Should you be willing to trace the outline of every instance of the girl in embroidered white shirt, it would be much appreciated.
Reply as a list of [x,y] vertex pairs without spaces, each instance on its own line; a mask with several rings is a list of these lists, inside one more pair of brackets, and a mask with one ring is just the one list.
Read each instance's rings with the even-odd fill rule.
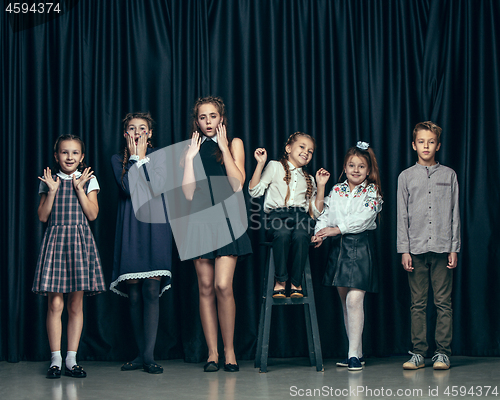
[[295,132],[288,139],[285,145],[284,153],[280,161],[270,161],[262,174],[267,157],[267,151],[263,148],[256,149],[254,155],[258,163],[249,185],[249,192],[252,197],[261,197],[265,192],[264,210],[268,215],[268,224],[266,231],[266,239],[273,242],[273,252],[275,267],[275,282],[273,297],[278,298],[285,298],[285,286],[288,279],[287,266],[288,254],[291,247],[291,255],[293,262],[290,279],[291,283],[291,289],[290,296],[297,298],[304,297],[301,285],[303,272],[307,258],[310,238],[314,224],[313,218],[317,218],[323,210],[324,190],[330,174],[321,167],[316,174],[317,188],[313,178],[304,168],[310,161],[315,148],[315,142],[311,136],[301,132]]
[[382,203],[380,177],[375,154],[366,142],[358,142],[357,146],[349,149],[345,157],[343,171],[347,178],[344,182],[335,185],[325,200],[325,210],[318,219],[315,229],[315,234],[311,240],[318,248],[328,235],[337,239],[332,242],[323,284],[337,287],[343,308],[345,326],[349,342],[348,358],[336,364],[351,370],[361,370],[364,363],[362,348],[362,334],[364,322],[363,300],[366,291],[378,292],[378,276],[372,260],[372,234],[376,226],[376,217],[382,208]]

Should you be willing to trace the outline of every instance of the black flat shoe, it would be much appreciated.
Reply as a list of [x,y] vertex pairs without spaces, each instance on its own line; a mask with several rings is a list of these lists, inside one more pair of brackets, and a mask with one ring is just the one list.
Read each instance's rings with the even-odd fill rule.
[[81,366],[77,365],[74,365],[71,370],[66,367],[65,368],[65,375],[68,376],[75,378],[84,378],[88,375],[86,373]]
[[208,361],[204,366],[204,372],[217,372],[219,369],[219,364],[214,361]]
[[229,364],[224,364],[224,370],[228,372],[238,372],[239,370],[239,365],[237,364],[233,364],[227,363]]
[[163,373],[163,369],[161,365],[155,364],[144,364],[143,367],[144,371],[151,374],[159,374]]
[[57,366],[53,366],[48,369],[46,376],[47,379],[57,379],[61,377],[61,371],[59,367]]
[[133,370],[142,369],[143,367],[143,363],[141,362],[142,363],[125,362],[121,367],[121,371],[129,371]]
[[301,289],[291,289],[290,293],[290,297],[293,298],[302,298],[304,297],[303,290]]
[[275,298],[284,298],[286,297],[285,293],[285,289],[279,289],[277,290],[273,290],[273,294],[272,297]]

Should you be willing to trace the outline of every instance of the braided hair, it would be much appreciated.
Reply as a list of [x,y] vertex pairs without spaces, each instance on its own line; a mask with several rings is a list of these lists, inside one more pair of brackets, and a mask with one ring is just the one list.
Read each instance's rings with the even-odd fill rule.
[[[198,119],[198,113],[200,105],[208,104],[212,104],[217,110],[222,120],[222,125],[226,126],[226,132],[228,128],[228,119],[226,113],[226,108],[223,101],[221,97],[209,96],[205,96],[207,97],[198,98],[193,107],[191,115],[191,128],[190,137],[192,137],[195,132],[200,130],[200,129],[197,123]],[[216,161],[223,165],[223,156],[222,152],[218,146],[214,154],[216,157]],[[232,138],[227,133],[228,147],[232,155],[231,146],[232,142]]]
[[[155,124],[155,123],[151,116],[150,112],[138,112],[128,113],[123,120],[123,128],[126,133],[128,126],[129,122],[133,119],[141,119],[147,122],[148,128],[151,132]],[[121,182],[123,187],[123,178],[125,174],[126,170],[125,169],[130,157],[130,153],[126,142],[125,140],[125,145],[123,151],[122,169]],[[147,138],[147,146],[150,148],[154,147],[152,145],[151,138]]]
[[[84,143],[80,137],[70,134],[66,134],[64,135],[60,135],[56,140],[56,141],[54,145],[54,153],[58,153],[59,151],[60,146],[61,142],[66,141],[73,140],[79,142],[81,147],[81,152],[83,156],[85,153],[85,147]],[[86,164],[82,161],[78,165],[77,169],[79,172],[83,172],[85,168],[87,168]],[[56,168],[59,168],[59,165],[56,161]]]
[[[298,131],[289,136],[289,137],[285,144],[283,154],[280,160],[279,160],[283,167],[285,171],[285,176],[283,179],[287,185],[287,193],[285,199],[285,207],[290,197],[290,193],[289,184],[291,180],[291,174],[288,163],[288,159],[289,155],[286,149],[288,145],[292,144],[300,137],[305,137],[309,139],[313,142],[314,148],[316,146],[314,138],[307,134],[302,132]],[[311,198],[313,193],[313,187],[311,175],[307,171],[305,166],[302,167],[307,184],[306,196],[306,200]],[[311,204],[309,204],[310,212],[311,214]]]

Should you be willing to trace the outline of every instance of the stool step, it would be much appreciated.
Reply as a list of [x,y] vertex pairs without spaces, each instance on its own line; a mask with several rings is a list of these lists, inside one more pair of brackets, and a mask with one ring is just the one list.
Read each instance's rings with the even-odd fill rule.
[[261,243],[267,247],[266,267],[264,283],[264,292],[262,299],[255,363],[255,368],[260,368],[260,372],[267,372],[267,362],[269,347],[269,340],[272,310],[272,306],[299,305],[304,305],[304,311],[308,343],[309,355],[311,366],[316,366],[317,371],[324,371],[317,318],[310,266],[309,257],[307,257],[302,286],[305,296],[301,298],[273,298],[274,279],[275,269],[273,255],[272,242]]

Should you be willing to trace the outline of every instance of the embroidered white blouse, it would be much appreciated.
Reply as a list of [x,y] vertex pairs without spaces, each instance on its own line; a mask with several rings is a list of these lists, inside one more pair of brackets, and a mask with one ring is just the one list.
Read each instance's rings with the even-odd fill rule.
[[[285,207],[285,198],[287,194],[287,185],[283,178],[285,177],[285,170],[281,162],[277,161],[271,160],[263,171],[259,183],[252,189],[249,188],[249,194],[253,197],[261,197],[265,192],[264,207],[264,211],[268,213],[277,208]],[[289,170],[290,168],[291,178],[289,184],[290,196],[287,202],[286,207],[300,207],[308,209],[310,204],[315,219],[321,214],[315,206],[317,191],[314,178],[311,175],[311,179],[313,186],[313,193],[310,199],[306,201],[307,182],[302,168],[295,168],[292,163],[288,162]]]
[[[87,190],[87,194],[94,190],[100,191],[100,187],[98,183],[97,178],[94,176],[91,177]],[[72,180],[72,177],[74,174],[77,179],[83,174],[81,172],[77,171],[70,175],[68,175],[60,171],[56,174],[56,175],[60,177],[62,179],[68,180]],[[39,194],[46,193],[49,191],[48,186],[42,181],[41,180],[39,187]]]
[[336,184],[324,201],[324,210],[318,219],[315,228],[315,234],[324,227],[334,227],[338,226],[342,234],[353,234],[360,233],[366,230],[372,230],[376,229],[376,216],[382,209],[383,200],[375,188],[374,184],[367,185],[366,181],[355,187],[351,193],[347,180],[342,183]]

